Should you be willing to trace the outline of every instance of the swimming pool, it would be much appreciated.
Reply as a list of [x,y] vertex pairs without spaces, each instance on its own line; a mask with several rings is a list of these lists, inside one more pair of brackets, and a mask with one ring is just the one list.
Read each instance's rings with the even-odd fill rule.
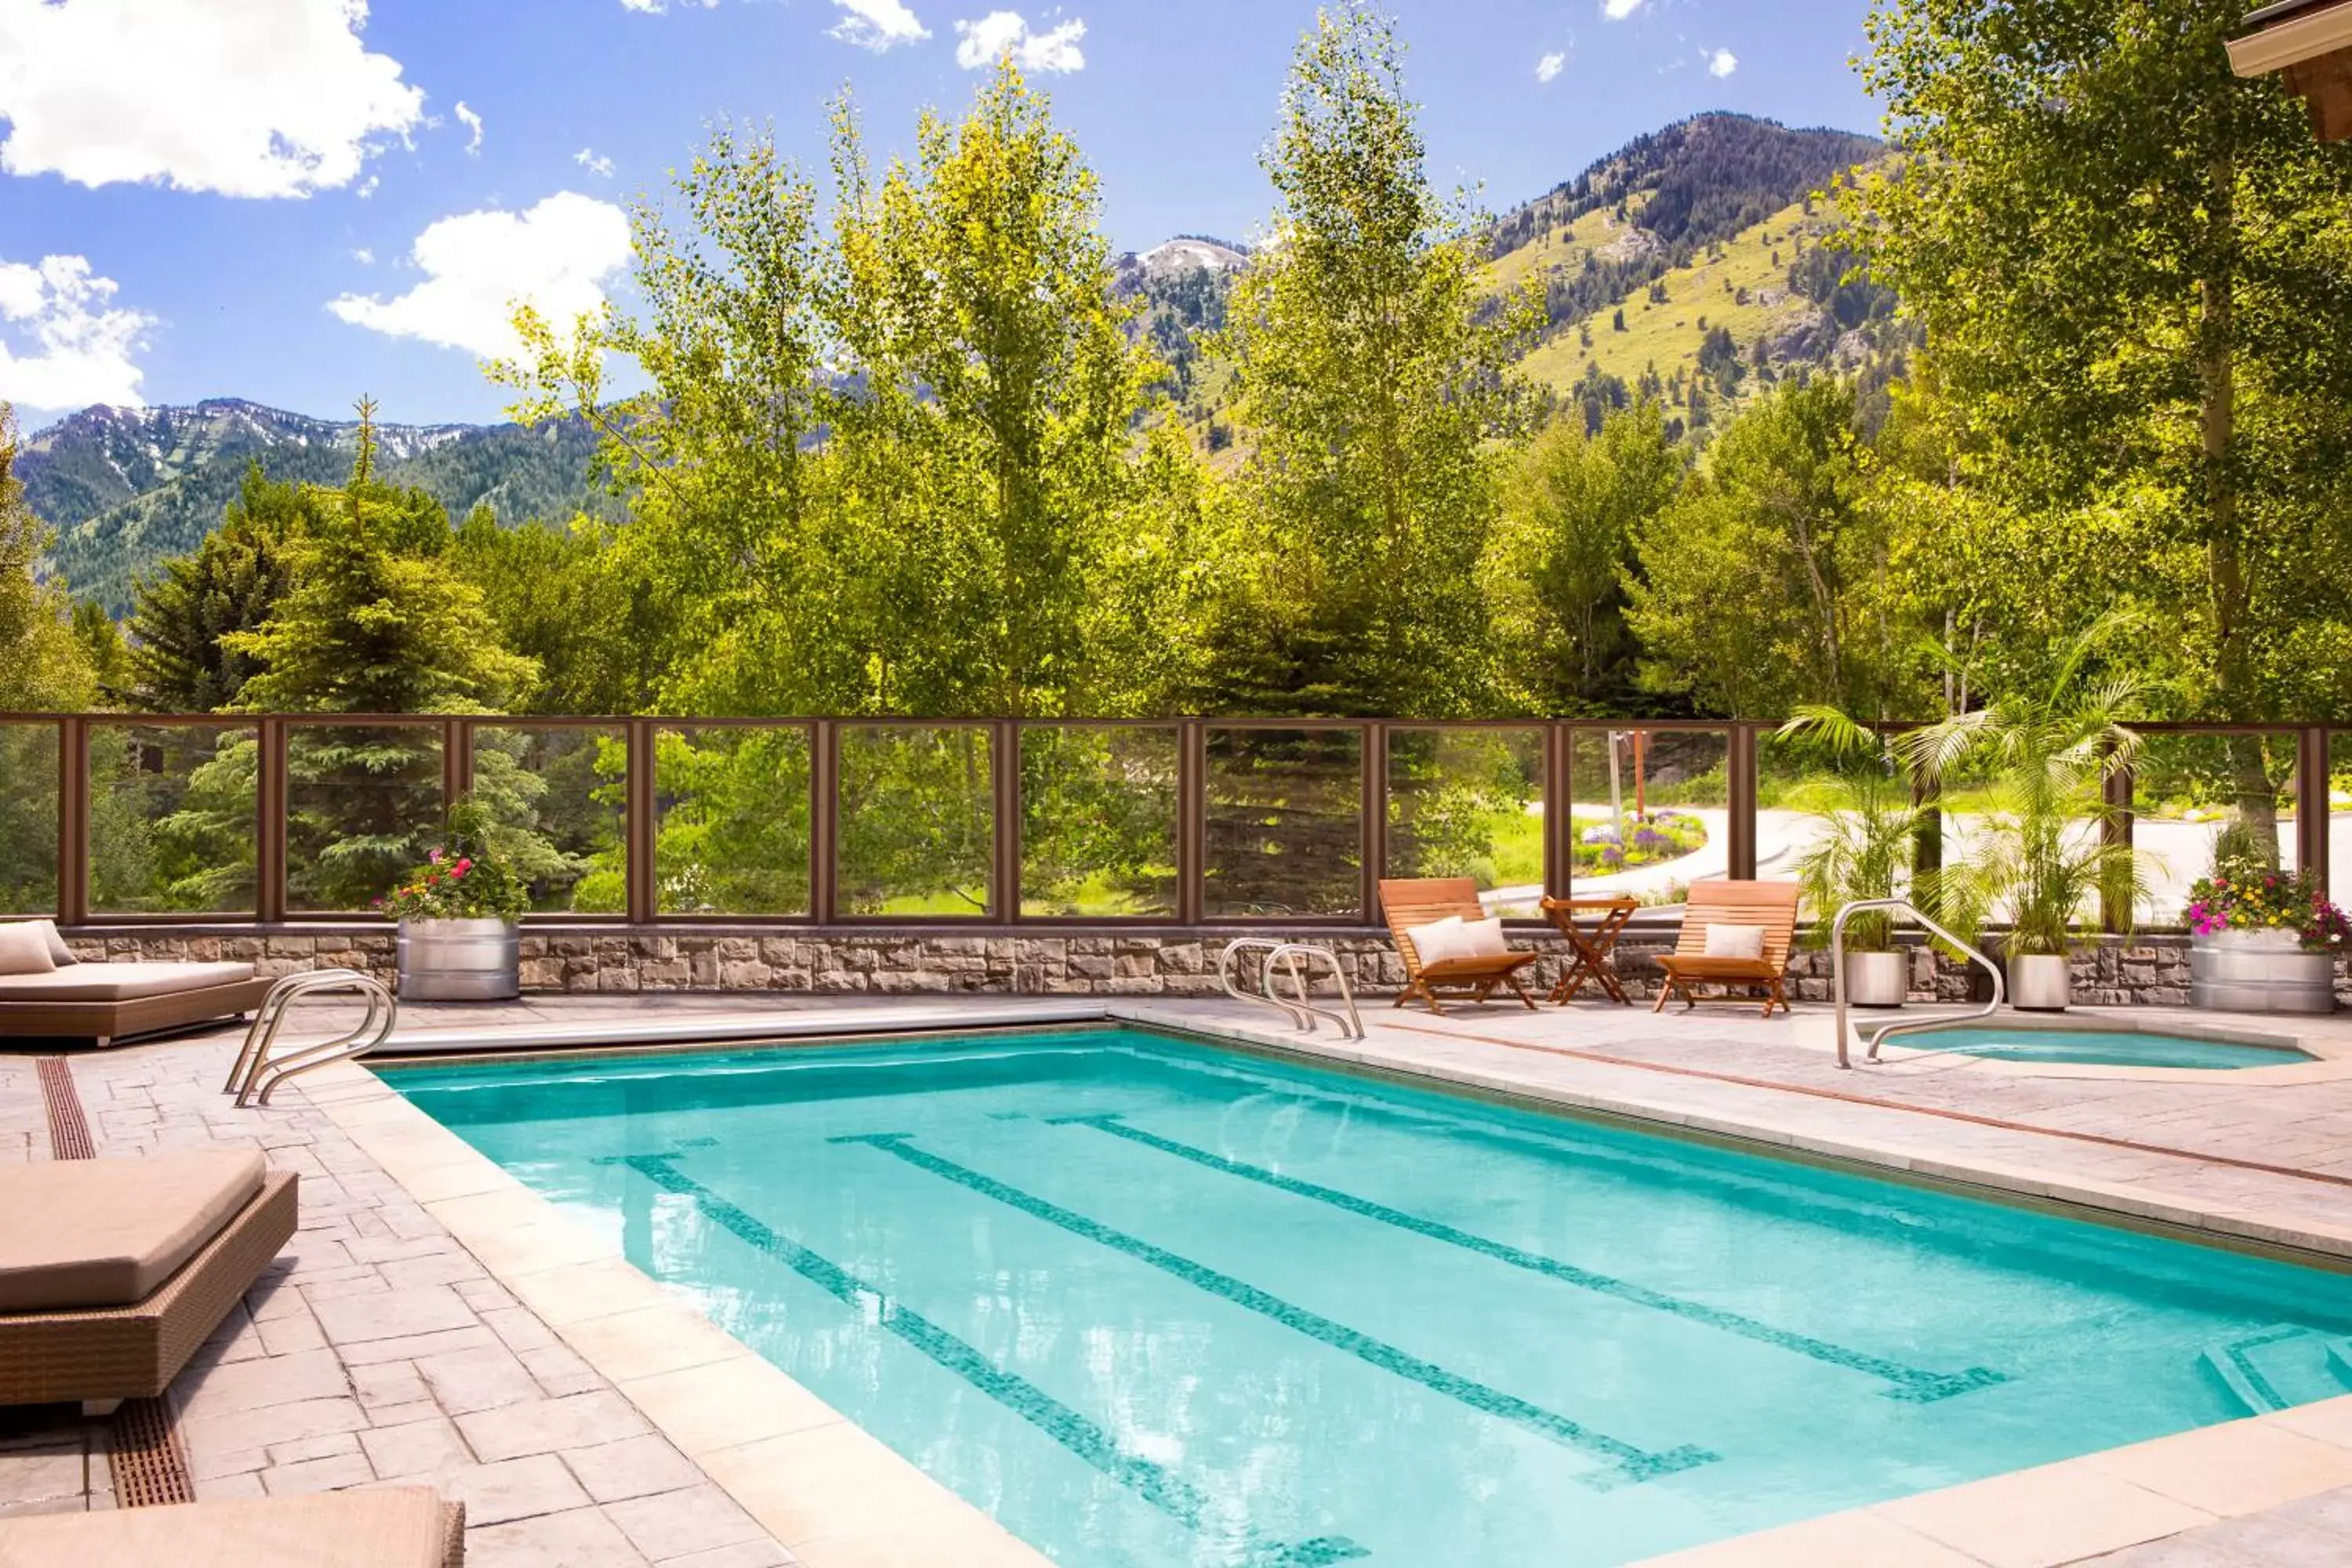
[[2352,1292],[2343,1276],[1931,1190],[1139,1033],[1095,1032],[384,1070],[387,1081],[819,1395],[1067,1568],[1296,1568],[1355,1560],[1401,1568],[1605,1564],[2346,1391],[2330,1358],[2352,1330]]
[[2023,1062],[2230,1070],[2304,1064],[2318,1059],[2290,1046],[2272,1046],[2147,1032],[2044,1027],[1996,1027],[1930,1029],[1892,1037],[1888,1045],[1914,1050],[1934,1050]]

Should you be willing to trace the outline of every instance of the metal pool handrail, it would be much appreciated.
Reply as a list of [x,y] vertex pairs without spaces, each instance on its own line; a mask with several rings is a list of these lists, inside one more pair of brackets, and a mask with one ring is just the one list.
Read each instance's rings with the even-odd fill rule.
[[[359,971],[339,968],[288,975],[273,985],[253,1020],[222,1092],[234,1094],[238,1109],[268,1104],[276,1089],[287,1079],[341,1060],[353,1059],[376,1048],[392,1034],[397,1020],[397,1000],[381,982]],[[343,1035],[273,1058],[270,1050],[292,1003],[305,994],[356,991],[365,999],[367,1011],[360,1026]]]
[[[1843,980],[1843,933],[1849,918],[1858,912],[1903,911],[1987,972],[1992,982],[1992,1001],[1968,1017],[1987,1018],[1997,1013],[2005,998],[2005,982],[2000,970],[1982,952],[1956,936],[1906,900],[1895,898],[1856,900],[1842,907],[1832,921],[1831,942],[1835,1016],[1837,1065],[1843,1069],[1853,1067],[1849,1054],[1848,1004]],[[1952,1018],[1896,1020],[1880,1026],[1870,1037],[1865,1060],[1875,1061],[1883,1040],[1896,1034],[1948,1026]]]
[[[1267,938],[1244,937],[1231,940],[1220,954],[1216,977],[1226,994],[1238,1001],[1266,1004],[1284,1013],[1296,1029],[1313,1034],[1318,1018],[1329,1020],[1344,1037],[1362,1039],[1364,1032],[1346,974],[1333,952],[1313,945]],[[1300,972],[1299,960],[1304,957],[1310,967],[1317,957],[1327,963],[1339,990],[1344,1015],[1315,1005],[1309,996],[1307,977]],[[1261,987],[1256,993],[1245,992],[1234,982],[1233,963],[1242,952],[1265,950]],[[1290,978],[1295,999],[1285,999],[1275,989],[1278,963]]]

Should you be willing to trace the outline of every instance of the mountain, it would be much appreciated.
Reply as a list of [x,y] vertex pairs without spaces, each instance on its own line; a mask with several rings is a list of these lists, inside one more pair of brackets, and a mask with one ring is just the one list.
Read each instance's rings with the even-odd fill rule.
[[[117,616],[129,609],[136,580],[163,557],[190,551],[215,527],[255,460],[275,479],[338,484],[350,473],[357,422],[322,420],[229,397],[184,406],[86,409],[29,437],[18,468],[31,509],[58,531],[50,563],[79,596],[97,600]],[[505,521],[613,514],[613,503],[593,481],[590,469],[597,440],[583,423],[570,419],[539,426],[378,424],[379,473],[389,483],[424,488],[457,518],[486,503]]]

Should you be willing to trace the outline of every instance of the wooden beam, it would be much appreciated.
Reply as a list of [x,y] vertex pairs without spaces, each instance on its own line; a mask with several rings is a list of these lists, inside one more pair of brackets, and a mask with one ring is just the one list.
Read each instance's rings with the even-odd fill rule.
[[2287,66],[2281,74],[2284,85],[2290,93],[2305,98],[2317,137],[2323,143],[2352,139],[2352,46],[2320,57]]
[[2227,48],[2235,74],[2248,78],[2269,74],[2352,47],[2352,0],[2341,4],[2301,10],[2246,36],[2228,42]]

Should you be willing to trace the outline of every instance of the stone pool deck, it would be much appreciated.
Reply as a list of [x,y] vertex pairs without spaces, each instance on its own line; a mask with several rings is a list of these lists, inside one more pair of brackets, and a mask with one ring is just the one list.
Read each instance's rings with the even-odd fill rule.
[[[719,1333],[354,1067],[296,1082],[269,1110],[236,1111],[216,1092],[236,1041],[224,1033],[70,1058],[101,1155],[219,1142],[256,1146],[303,1178],[303,1227],[286,1255],[173,1388],[180,1432],[203,1498],[423,1479],[468,1502],[470,1561],[486,1565],[1037,1564],[1043,1561]],[[1750,1010],[1454,1008],[1444,1017],[1367,1008],[1367,1041],[1301,1040],[1265,1013],[1224,1002],[1106,1002],[1120,1016],[1305,1050],[1565,1105],[1602,1110],[2351,1257],[2352,1021],[2242,1022],[2258,1032],[2304,1034],[2337,1062],[2254,1074],[2076,1075],[1925,1056],[1846,1072],[1834,1067],[1826,1010],[1764,1022]],[[1662,1559],[1692,1568],[1923,1564],[2336,1565],[2352,1562],[2352,1397],[1838,1515]],[[869,1029],[949,1026],[971,1013],[956,1004],[667,995],[545,998],[490,1006],[405,1009],[404,1031],[821,1015]],[[111,1506],[101,1425],[12,1415],[0,1422],[0,1511]],[[50,1152],[32,1058],[0,1055],[0,1159],[43,1159]]]

